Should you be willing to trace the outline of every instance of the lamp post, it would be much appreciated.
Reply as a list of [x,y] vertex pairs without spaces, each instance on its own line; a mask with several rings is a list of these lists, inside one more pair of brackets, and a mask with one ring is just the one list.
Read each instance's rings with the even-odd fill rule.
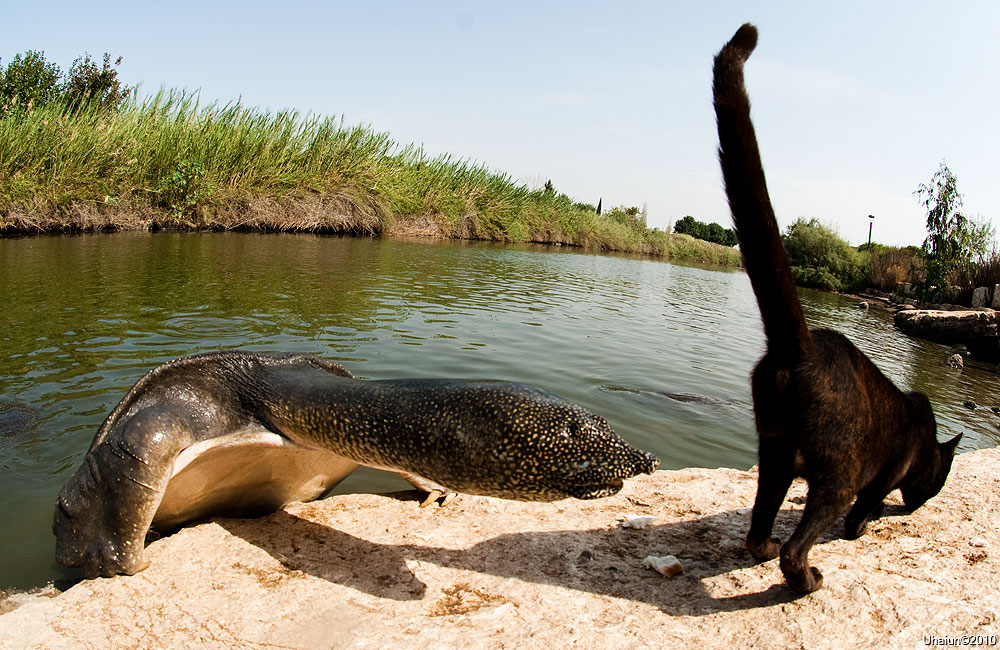
[[870,219],[869,230],[868,247],[870,254],[871,252],[872,227],[873,225],[874,215],[870,214],[869,213],[868,217]]

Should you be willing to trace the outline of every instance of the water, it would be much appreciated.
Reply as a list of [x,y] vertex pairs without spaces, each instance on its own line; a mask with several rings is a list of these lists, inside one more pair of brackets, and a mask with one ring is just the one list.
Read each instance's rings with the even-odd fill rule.
[[[0,588],[25,588],[80,574],[54,565],[51,512],[58,489],[79,464],[100,423],[131,385],[154,365],[186,354],[237,347],[266,352],[307,351],[341,363],[359,378],[446,377],[507,379],[532,383],[604,415],[625,439],[660,456],[664,468],[728,466],[746,468],[757,461],[747,376],[764,347],[759,315],[745,274],[634,258],[583,254],[566,249],[481,244],[412,242],[295,235],[158,233],[0,239],[0,281],[4,326],[0,333],[0,563]],[[898,385],[930,394],[942,437],[965,431],[962,450],[997,445],[1000,416],[961,406],[967,400],[993,406],[1000,382],[994,368],[970,363],[962,373],[943,366],[948,349],[900,335],[885,312],[858,310],[850,299],[816,292],[801,293],[810,323],[844,330]],[[396,476],[362,469],[338,487],[338,491],[387,491],[408,487]]]

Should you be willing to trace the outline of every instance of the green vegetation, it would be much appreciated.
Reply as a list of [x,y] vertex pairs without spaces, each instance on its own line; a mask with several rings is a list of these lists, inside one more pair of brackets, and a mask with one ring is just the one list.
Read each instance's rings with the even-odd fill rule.
[[[0,69],[0,232],[176,228],[290,230],[411,235],[517,242],[559,243],[597,249],[634,252],[732,266],[742,265],[733,230],[685,216],[668,233],[647,227],[645,208],[620,206],[605,211],[557,192],[551,180],[534,190],[486,167],[447,156],[427,157],[421,146],[401,145],[367,126],[346,126],[342,120],[290,112],[269,113],[237,104],[200,104],[196,95],[166,90],[141,100],[117,79],[117,61],[105,53],[100,66],[87,55],[76,59],[66,75],[40,52],[27,51]],[[955,176],[943,161],[928,185],[921,184],[915,193],[927,211],[928,236],[922,248],[853,247],[816,219],[797,219],[783,237],[797,283],[826,290],[895,289],[902,283],[922,287],[924,296],[970,292],[972,287],[1000,283],[1000,255],[992,248],[995,232],[987,220],[963,215]]]
[[[551,180],[535,191],[483,166],[447,156],[427,157],[421,147],[401,144],[366,126],[346,126],[343,121],[287,111],[273,114],[235,104],[200,104],[195,94],[163,91],[141,101],[117,80],[116,62],[106,53],[100,66],[87,55],[76,60],[65,75],[40,52],[27,51],[0,69],[0,232],[179,228],[293,230],[429,236],[519,242],[561,243],[597,249],[634,252],[733,266],[742,265],[733,230],[685,216],[670,234],[647,226],[645,208],[621,206],[604,211],[557,192]],[[928,185],[921,184],[915,193],[927,210],[928,237],[921,248],[853,247],[816,219],[798,219],[783,237],[797,283],[826,290],[857,290],[869,287],[892,291],[902,283],[922,287],[925,295],[970,293],[972,287],[1000,282],[1000,255],[986,256],[995,233],[987,220],[963,215],[955,176],[943,162]]]
[[915,193],[927,211],[927,236],[922,248],[912,246],[899,248],[875,244],[852,247],[831,229],[815,219],[799,219],[789,226],[783,240],[798,284],[828,290],[859,290],[870,288],[891,292],[897,291],[901,285],[909,285],[917,297],[926,300],[968,304],[974,287],[1000,285],[1000,255],[995,246],[995,230],[988,220],[981,217],[970,217],[959,212],[963,200],[957,189],[957,179],[943,161],[929,184],[921,184]]
[[740,252],[733,248],[694,238],[689,235],[677,234],[668,234],[662,231],[655,231],[656,239],[661,240],[663,253],[666,257],[670,257],[697,261],[724,266],[742,266],[742,256]]
[[736,246],[738,242],[737,236],[734,230],[725,228],[715,222],[708,224],[699,221],[688,215],[679,220],[674,226],[674,233],[688,234],[693,237],[725,246]]
[[19,103],[23,106],[42,106],[56,99],[59,95],[59,81],[62,75],[57,65],[45,61],[43,53],[28,50],[25,54],[17,54],[5,70],[0,70],[0,115],[13,109]]
[[594,206],[573,201],[549,182],[536,191],[482,165],[446,156],[428,157],[420,146],[401,145],[366,126],[345,126],[344,121],[286,111],[272,114],[234,103],[201,105],[193,93],[163,91],[141,100],[120,85],[108,54],[100,67],[87,56],[76,61],[67,78],[39,52],[17,56],[0,75],[0,232],[179,228],[292,230],[426,235],[440,237],[569,244],[591,248],[680,257],[713,263],[740,265],[739,254],[691,244],[686,238],[647,228],[645,210],[622,206],[599,214]]
[[[932,295],[925,290],[928,264],[928,256],[925,250],[915,246],[895,247],[874,243],[854,247],[840,237],[831,227],[813,219],[808,220],[801,218],[788,227],[782,238],[798,285],[830,291],[860,291],[870,288],[888,292],[898,291],[901,285],[909,285],[919,298],[943,298],[943,295]],[[971,296],[972,288],[983,284],[975,284],[971,276],[974,266],[966,265],[961,267],[964,273],[954,272],[950,274],[952,288],[948,297],[949,301],[956,302]]]

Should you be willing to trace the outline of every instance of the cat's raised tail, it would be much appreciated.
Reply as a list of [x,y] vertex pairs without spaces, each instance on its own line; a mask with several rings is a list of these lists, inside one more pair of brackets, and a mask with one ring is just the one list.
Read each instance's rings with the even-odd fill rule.
[[770,354],[783,365],[795,363],[810,343],[810,335],[797,294],[794,278],[784,249],[768,192],[754,128],[750,116],[750,103],[744,83],[744,65],[757,43],[757,29],[749,23],[743,25],[715,57],[713,92],[720,146],[719,155],[727,194],[746,269],[759,305]]

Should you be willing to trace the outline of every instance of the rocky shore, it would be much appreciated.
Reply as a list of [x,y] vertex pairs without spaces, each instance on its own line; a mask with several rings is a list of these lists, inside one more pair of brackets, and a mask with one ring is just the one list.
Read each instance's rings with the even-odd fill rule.
[[[976,290],[973,307],[950,304],[923,304],[903,295],[875,291],[849,296],[859,301],[858,306],[864,309],[872,307],[892,311],[895,327],[906,335],[956,347],[960,350],[967,350],[974,358],[993,363],[1000,362],[1000,311],[984,304],[987,297],[984,287]],[[1000,299],[1000,289],[990,294],[996,304]]]
[[998,337],[998,323],[997,312],[991,309],[959,310],[904,309],[894,314],[894,325],[908,335],[949,345],[963,344],[974,357],[993,362],[1000,360],[1000,337]]
[[[0,616],[0,648],[520,648],[770,648],[919,647],[975,634],[995,643],[1000,627],[996,587],[1000,568],[1000,448],[960,454],[944,491],[915,513],[904,515],[894,494],[884,518],[873,523],[863,538],[848,542],[831,530],[812,551],[811,560],[825,575],[824,589],[796,600],[784,585],[776,561],[755,564],[741,548],[755,491],[756,472],[727,469],[662,471],[629,482],[619,496],[590,502],[521,503],[464,495],[445,508],[418,509],[415,494],[349,494],[293,506],[258,520],[223,519],[190,527],[147,547],[148,568],[136,576],[84,581],[57,595],[21,595],[0,605],[16,608]],[[775,532],[785,538],[796,523],[804,500],[804,484],[797,482],[784,506]],[[678,557],[684,572],[669,578],[643,566],[646,556]],[[623,527],[624,519],[634,516],[656,517],[643,528]]]

